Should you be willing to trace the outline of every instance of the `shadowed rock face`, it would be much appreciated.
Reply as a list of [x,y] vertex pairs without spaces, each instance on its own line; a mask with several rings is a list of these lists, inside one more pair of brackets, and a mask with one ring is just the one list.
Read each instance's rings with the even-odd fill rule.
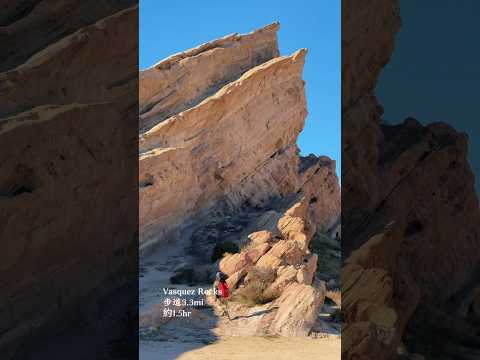
[[[138,224],[135,210],[137,205],[135,169],[137,162],[135,131],[137,127],[137,7],[130,7],[129,2],[109,1],[62,2],[23,1],[8,3],[6,10],[2,8],[0,95],[0,230],[2,245],[0,268],[0,344],[2,358],[51,358],[68,351],[65,357],[80,358],[94,358],[99,354],[108,355],[107,337],[117,337],[129,327],[126,321],[136,298],[136,235]],[[97,333],[102,326],[116,328],[110,335]],[[115,304],[107,304],[110,297],[115,297]]]
[[140,246],[142,251],[154,243],[182,236],[181,232],[194,223],[202,224],[202,216],[229,214],[246,206],[259,209],[269,207],[274,199],[281,200],[296,196],[300,193],[315,191],[318,198],[317,210],[319,230],[328,230],[339,217],[339,189],[334,170],[334,162],[326,158],[312,158],[302,162],[296,144],[297,136],[302,130],[307,112],[302,74],[306,51],[302,49],[290,56],[279,56],[276,35],[278,24],[273,24],[246,35],[231,35],[170,57],[140,73],[140,221]]
[[[350,346],[341,348],[347,358],[391,359],[404,335],[404,328],[412,315],[417,318],[424,308],[432,307],[446,312],[458,295],[471,287],[477,277],[480,258],[480,211],[474,188],[474,177],[467,160],[468,138],[447,125],[439,123],[423,126],[414,119],[406,119],[401,125],[391,126],[382,124],[382,110],[373,94],[380,71],[392,55],[394,36],[400,25],[398,1],[376,1],[368,3],[346,1],[344,11],[342,83],[343,147],[342,236],[345,263],[342,275],[342,284],[352,284],[344,290],[344,297],[352,300],[344,307],[347,321],[344,333],[344,342]],[[387,277],[392,294],[382,300],[395,314],[395,320],[386,328],[395,329],[386,343],[374,335],[370,340],[372,346],[362,346],[360,337],[355,340],[355,332],[368,332],[375,324],[375,315],[360,317],[355,315],[361,298],[371,302],[376,291],[361,295],[361,286],[354,286],[362,280],[360,272],[352,270],[352,257],[360,251],[365,257],[384,258],[388,263],[380,267]],[[384,233],[384,227],[393,220],[397,229],[395,237],[381,239],[392,244],[390,248],[379,253],[365,248],[373,241],[371,236]],[[372,288],[385,289],[384,277],[369,282]],[[374,271],[378,266],[370,264],[360,266],[365,271]]]

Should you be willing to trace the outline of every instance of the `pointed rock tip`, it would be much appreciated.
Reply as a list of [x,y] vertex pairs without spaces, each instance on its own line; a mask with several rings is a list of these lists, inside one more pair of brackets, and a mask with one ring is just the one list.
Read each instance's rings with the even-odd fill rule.
[[298,50],[293,54],[293,60],[300,60],[304,59],[308,51],[308,49],[306,48],[302,48]]
[[273,30],[275,31],[279,29],[280,28],[280,24],[279,21],[274,21],[276,22],[273,22],[269,24],[262,28],[262,30]]
[[263,27],[256,29],[250,32],[250,34],[259,33],[267,31],[273,31],[275,32],[279,30],[280,24],[278,21],[275,21],[275,22],[268,24]]

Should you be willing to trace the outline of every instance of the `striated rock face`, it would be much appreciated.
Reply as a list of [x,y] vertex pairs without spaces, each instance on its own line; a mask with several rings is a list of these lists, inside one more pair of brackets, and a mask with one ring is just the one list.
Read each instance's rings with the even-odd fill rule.
[[277,24],[273,24],[247,35],[232,35],[173,56],[140,73],[140,120],[142,129],[140,139],[140,246],[142,251],[154,243],[178,238],[187,227],[207,214],[227,214],[244,207],[264,208],[276,199],[282,200],[299,192],[314,192],[319,200],[316,207],[318,228],[328,230],[339,217],[339,188],[334,172],[334,162],[326,158],[301,160],[295,140],[302,129],[307,114],[302,73],[306,50],[300,50],[290,56],[279,57],[276,39]]
[[[210,267],[212,275],[219,269],[228,276],[227,282],[232,292],[229,308],[236,320],[228,324],[228,334],[258,335],[268,333],[289,336],[308,336],[317,320],[326,292],[325,284],[316,279],[319,255],[312,253],[310,243],[316,233],[329,234],[338,228],[340,213],[340,191],[334,161],[324,157],[300,157],[296,141],[303,128],[307,111],[302,73],[307,51],[302,49],[289,56],[279,56],[276,33],[279,24],[273,24],[245,35],[234,34],[173,56],[140,73],[140,249],[143,254],[155,245],[159,247],[181,243],[185,238],[189,244],[186,253],[195,265],[189,270],[198,273],[201,266]],[[209,263],[212,249],[229,242],[239,245],[238,253],[222,253],[223,257],[214,264]],[[260,311],[252,316],[253,307]]]
[[273,24],[258,31],[242,36],[235,34],[202,45],[196,48],[171,56],[140,73],[139,100],[141,104],[140,109],[140,130],[143,131],[175,114],[194,106],[217,91],[223,86],[236,79],[247,70],[271,59],[279,55],[276,38],[278,24]]
[[[418,316],[427,305],[445,311],[456,297],[475,281],[480,260],[480,211],[474,188],[474,177],[467,160],[468,137],[441,123],[424,126],[414,119],[407,119],[400,125],[390,126],[382,123],[382,110],[373,94],[380,72],[392,54],[395,34],[400,26],[399,1],[376,1],[368,3],[346,1],[344,12],[342,75],[343,106],[342,110],[343,144],[342,237],[345,263],[342,275],[343,286],[349,283],[349,300],[365,296],[373,303],[377,301],[375,293],[362,294],[360,284],[370,266],[361,265],[364,273],[352,270],[351,257],[359,251],[366,257],[379,258],[387,254],[377,255],[364,247],[370,243],[372,236],[379,234],[389,222],[394,221],[400,230],[396,238],[381,240],[392,244],[387,261],[389,266],[384,275],[377,271],[375,279],[368,282],[386,290],[383,282],[388,280],[388,288],[395,289],[396,302],[389,295],[382,300],[395,314],[397,324],[392,342],[386,348],[379,338],[373,338],[369,349],[377,349],[376,354],[364,352],[364,358],[391,359],[414,309],[419,309],[413,316]],[[358,326],[359,318],[354,305],[344,307],[348,318]],[[353,344],[355,331],[344,332],[344,340]],[[375,326],[370,314],[362,319],[366,326]],[[362,358],[359,348],[353,353],[348,353],[346,358]],[[411,298],[411,304],[397,304],[398,298]],[[417,308],[415,298],[411,293],[418,294]]]
[[[136,300],[136,233],[138,225],[134,210],[137,205],[135,169],[137,162],[135,131],[137,118],[136,97],[137,87],[137,8],[131,5],[135,2],[101,1],[61,1],[52,7],[52,2],[40,1],[9,2],[0,16],[0,148],[0,234],[2,245],[0,256],[0,346],[3,358],[52,358],[52,351],[57,356],[68,348],[68,358],[96,358],[99,352],[106,356],[110,340],[126,328],[125,318]],[[103,325],[116,329],[109,334],[97,333]],[[105,304],[109,297],[115,297],[115,304]]]
[[[255,334],[259,335],[267,333],[288,336],[308,336],[317,318],[324,301],[326,289],[324,283],[314,284],[318,255],[310,253],[309,244],[311,239],[310,230],[314,225],[311,221],[310,211],[315,205],[304,198],[299,202],[293,204],[277,222],[278,235],[269,238],[268,242],[258,245],[253,241],[236,254],[223,256],[219,264],[219,269],[229,276],[227,280],[229,287],[233,292],[233,301],[264,297],[271,304],[270,309],[274,309],[262,321],[262,325],[257,328]],[[252,310],[247,309],[237,309],[236,316],[247,316]],[[252,233],[249,238],[255,238],[266,233],[266,231]]]
[[401,339],[409,318],[417,306],[420,294],[418,286],[408,273],[396,273],[396,260],[399,255],[402,241],[402,227],[395,223],[391,223],[386,226],[383,233],[375,235],[346,259],[342,269],[342,304],[344,324],[342,328],[342,353],[345,358],[374,359],[390,359],[400,345]]

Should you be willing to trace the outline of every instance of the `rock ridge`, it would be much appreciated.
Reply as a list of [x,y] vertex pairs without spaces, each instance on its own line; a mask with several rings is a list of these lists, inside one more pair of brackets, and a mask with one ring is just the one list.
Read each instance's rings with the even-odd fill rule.
[[[304,91],[304,83],[301,77],[307,49],[302,49],[289,56],[277,56],[246,69],[238,78],[224,85],[202,101],[161,121],[140,135],[140,217],[141,221],[140,240],[141,249],[147,248],[160,239],[179,236],[182,226],[199,214],[212,211],[221,198],[230,203],[230,208],[239,208],[247,199],[250,203],[259,205],[276,196],[281,197],[298,192],[302,184],[299,169],[300,160],[295,140],[302,129],[307,112]],[[264,44],[266,35],[270,57],[277,54],[276,33],[278,25],[274,24],[246,36],[250,47],[255,49]],[[140,87],[148,88],[154,82],[149,82],[149,71],[158,70],[154,67],[140,78]],[[215,69],[216,55],[207,51],[200,54],[209,57],[203,61]],[[238,36],[237,42],[244,42],[245,36]],[[336,206],[331,216],[335,216],[340,206]],[[210,83],[208,76],[201,83]],[[334,223],[330,218],[324,223]],[[181,56],[180,62],[188,58]],[[173,65],[168,71],[176,70]],[[175,197],[175,202],[167,193]],[[152,95],[156,90],[149,89]]]
[[140,108],[140,131],[143,132],[172,115],[192,107],[211,95],[223,86],[234,80],[247,70],[279,55],[277,40],[278,23],[273,23],[259,30],[243,35],[233,34],[186,51],[171,56],[161,61],[150,68],[140,72],[140,90],[139,94]]
[[[417,337],[428,332],[441,334],[438,326],[422,321],[433,313],[450,313],[454,299],[469,288],[473,289],[480,262],[480,211],[474,185],[474,176],[467,159],[468,149],[468,136],[443,123],[433,123],[425,126],[412,117],[397,125],[388,125],[383,118],[383,110],[373,93],[381,70],[388,62],[394,50],[394,37],[401,24],[399,1],[362,3],[347,0],[343,21],[344,25],[342,59],[342,128],[347,130],[343,132],[342,167],[343,182],[342,197],[342,246],[344,260],[342,275],[343,294],[346,301],[344,309],[346,321],[344,325],[342,355],[347,359],[359,358],[390,359],[398,355],[398,349],[425,351]],[[458,317],[454,327],[457,335],[470,329],[471,319]],[[438,356],[455,337],[450,335],[428,340],[438,342]],[[381,268],[377,263],[379,259],[384,259]],[[375,313],[374,308],[383,309],[381,313]],[[395,231],[388,226],[393,222]]]

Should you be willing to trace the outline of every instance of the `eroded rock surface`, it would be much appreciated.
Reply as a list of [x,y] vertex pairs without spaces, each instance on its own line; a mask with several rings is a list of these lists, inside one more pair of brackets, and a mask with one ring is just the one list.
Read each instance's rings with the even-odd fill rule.
[[[474,188],[474,177],[467,160],[468,144],[467,136],[442,123],[436,123],[425,126],[411,118],[396,126],[384,124],[382,116],[383,111],[374,94],[379,75],[392,54],[395,35],[400,25],[399,0],[363,2],[347,1],[343,12],[342,91],[343,162],[342,241],[345,263],[342,275],[343,287],[348,285],[349,299],[365,297],[364,303],[382,301],[395,315],[395,332],[390,345],[386,346],[373,330],[362,345],[359,327],[368,332],[376,326],[371,314],[363,319],[365,323],[359,324],[361,318],[352,304],[344,308],[348,320],[356,319],[343,335],[345,343],[357,344],[357,349],[345,358],[391,359],[401,338],[405,339],[407,347],[415,343],[415,336],[408,336],[412,329],[404,325],[414,318],[422,317],[423,309],[431,307],[449,313],[456,298],[477,280],[480,257],[480,211]],[[389,252],[379,254],[366,249],[374,236],[382,233],[385,226],[393,220],[400,229],[400,235],[382,241],[392,246]],[[371,261],[387,255],[388,269],[362,265],[354,272],[351,257],[360,253]],[[394,302],[392,295],[377,297],[376,291],[362,296],[362,277],[372,278],[369,283],[396,294]],[[399,303],[398,299],[409,297],[412,303]],[[411,292],[419,295],[416,306]],[[425,332],[433,332],[436,327],[431,327]],[[396,260],[390,257],[396,253]]]
[[[232,297],[229,303],[230,322],[221,321],[216,332],[233,335],[261,335],[308,336],[317,322],[326,294],[326,284],[318,279],[317,265],[323,255],[312,252],[311,241],[316,234],[323,233],[339,241],[340,191],[334,161],[326,157],[301,157],[296,143],[298,135],[302,131],[307,113],[302,72],[307,53],[306,49],[301,49],[289,56],[279,56],[277,41],[278,24],[272,24],[246,35],[234,34],[172,56],[140,73],[140,248],[147,265],[157,249],[168,248],[183,240],[190,245],[184,250],[196,270],[210,265],[211,271],[203,282],[212,282],[217,269],[226,274]],[[225,249],[233,249],[232,242],[238,246],[238,251],[225,251],[215,263],[210,263],[210,254],[224,243]],[[208,299],[215,311],[222,313],[213,299]]]
[[[334,162],[326,158],[314,159],[303,170],[295,140],[302,129],[307,114],[302,73],[306,50],[302,49],[290,56],[279,57],[276,39],[278,25],[274,24],[251,34],[230,36],[171,57],[140,73],[141,110],[155,102],[152,109],[141,114],[150,122],[149,129],[140,134],[140,233],[141,250],[156,242],[175,239],[191,222],[208,213],[228,213],[245,206],[264,208],[274,199],[283,199],[311,186],[319,193],[317,225],[326,230],[339,218],[339,186],[334,174]],[[170,85],[177,88],[173,103],[158,101],[154,94],[165,91]],[[191,89],[191,83],[198,84],[199,88]],[[191,99],[200,97],[205,98],[199,102]],[[170,80],[178,77],[182,75],[182,81]],[[204,71],[204,66],[215,72]],[[217,90],[210,95],[210,88]]]
[[70,357],[76,359],[103,357],[109,358],[113,340],[118,340],[119,333],[133,329],[127,317],[134,314],[137,284],[136,233],[138,227],[136,214],[132,211],[137,205],[135,169],[137,162],[135,131],[137,116],[137,9],[132,1],[69,1],[53,2],[27,1],[3,3],[0,18],[0,148],[0,234],[2,245],[0,268],[0,339],[1,357],[7,359]]

